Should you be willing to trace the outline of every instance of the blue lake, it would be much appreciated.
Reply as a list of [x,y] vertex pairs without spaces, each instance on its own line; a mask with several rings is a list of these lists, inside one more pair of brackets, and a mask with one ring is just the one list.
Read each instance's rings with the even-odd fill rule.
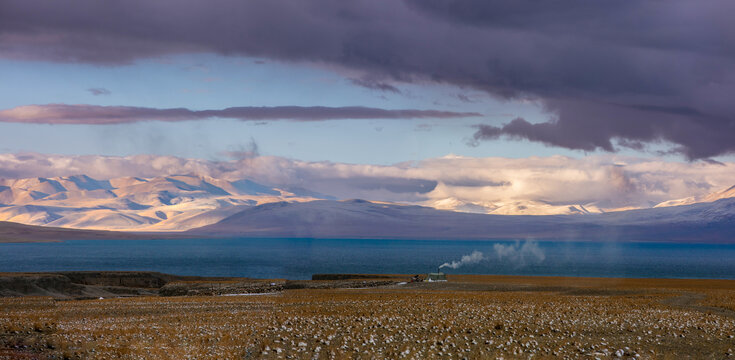
[[460,261],[462,257],[476,251],[480,253],[456,269],[444,268],[447,273],[607,277],[704,278],[735,279],[735,245],[651,243],[537,241],[457,241],[290,239],[188,239],[184,240],[85,240],[56,243],[0,244],[0,272],[21,272],[83,270],[126,270],[155,271],[183,275],[218,276],[238,276],[264,278],[309,279],[313,273],[394,273],[417,274],[432,271],[445,262]]

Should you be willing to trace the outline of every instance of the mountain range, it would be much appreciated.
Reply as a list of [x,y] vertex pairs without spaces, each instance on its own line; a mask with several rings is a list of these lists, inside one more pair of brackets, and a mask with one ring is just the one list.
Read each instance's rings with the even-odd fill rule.
[[475,214],[440,210],[427,207],[402,205],[355,200],[340,201],[324,200],[296,203],[283,202],[266,204],[246,209],[217,223],[188,231],[193,236],[341,238],[432,239],[476,240],[481,239],[548,239],[626,241],[664,241],[730,243],[735,242],[735,198],[727,198],[708,203],[699,203],[688,205],[585,215],[547,215],[543,216]]
[[247,207],[265,203],[284,201],[296,202],[331,198],[301,189],[281,189],[262,185],[247,179],[225,180],[193,175],[180,175],[149,178],[129,177],[106,180],[97,180],[84,175],[66,177],[21,179],[0,181],[0,220],[31,225],[84,229],[131,231],[179,231],[214,223]]
[[[97,180],[84,175],[65,177],[0,180],[0,221],[53,228],[88,230],[109,230],[167,234],[177,232],[179,236],[233,236],[258,237],[453,239],[524,238],[605,239],[735,242],[735,187],[702,196],[667,201],[650,208],[611,212],[590,211],[579,205],[567,205],[565,211],[552,211],[557,205],[549,205],[551,215],[524,215],[524,203],[515,204],[521,211],[507,211],[508,215],[474,213],[476,209],[458,209],[446,210],[441,206],[433,207],[361,200],[337,200],[329,196],[304,189],[282,188],[261,184],[248,179],[225,180],[191,174],[148,178],[129,177],[106,180]],[[95,233],[83,233],[82,237],[87,238]],[[32,227],[23,231],[32,232]]]

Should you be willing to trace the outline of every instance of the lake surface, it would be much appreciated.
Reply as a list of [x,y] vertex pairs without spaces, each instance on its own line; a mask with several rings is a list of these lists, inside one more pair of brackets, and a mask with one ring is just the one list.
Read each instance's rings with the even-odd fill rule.
[[[85,240],[56,243],[0,244],[0,272],[21,272],[80,270],[102,270],[155,271],[183,275],[218,276],[235,276],[263,278],[309,279],[313,273],[394,273],[415,274],[435,271],[440,264],[458,262],[456,269],[442,268],[446,273],[607,277],[706,278],[735,279],[735,245],[541,241],[457,241],[290,239],[189,239],[185,240]],[[465,262],[460,262],[463,256],[468,256]]]

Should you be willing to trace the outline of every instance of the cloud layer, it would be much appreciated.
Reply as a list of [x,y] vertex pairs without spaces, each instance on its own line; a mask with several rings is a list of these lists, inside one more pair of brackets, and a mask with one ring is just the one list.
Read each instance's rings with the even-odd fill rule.
[[226,118],[246,121],[271,120],[317,121],[341,119],[402,119],[425,118],[460,118],[481,116],[477,113],[406,109],[402,110],[390,110],[357,106],[349,107],[330,107],[314,106],[310,107],[294,106],[259,107],[232,107],[220,110],[192,110],[184,108],[163,109],[140,107],[52,104],[46,105],[27,105],[0,111],[0,122],[47,124],[86,124],[97,125],[131,123],[143,121],[177,121],[198,120],[214,118]]
[[182,174],[195,174],[230,180],[248,179],[286,189],[306,189],[344,199],[353,198],[422,204],[443,208],[482,212],[540,214],[554,206],[582,205],[590,209],[609,210],[632,207],[650,207],[664,201],[707,194],[735,185],[735,163],[722,164],[706,162],[686,163],[637,158],[605,156],[590,156],[580,159],[559,156],[518,159],[500,158],[470,158],[449,156],[412,163],[403,163],[387,166],[325,162],[307,162],[277,157],[252,155],[229,161],[209,161],[165,156],[143,155],[124,157],[46,155],[32,154],[0,154],[0,178],[52,177],[85,174],[98,179],[106,179],[129,176],[148,177]]
[[731,98],[735,88],[735,22],[731,21],[735,3],[728,0],[714,0],[703,3],[684,0],[662,1],[648,0],[604,3],[584,1],[408,0],[402,1],[380,0],[343,1],[331,0],[248,2],[225,0],[214,6],[205,1],[144,0],[106,1],[84,0],[72,2],[5,0],[0,7],[0,56],[7,58],[112,65],[128,64],[140,59],[187,53],[211,53],[323,65],[348,73],[357,85],[395,93],[395,82],[439,82],[477,89],[501,98],[538,101],[549,113],[548,120],[518,119],[506,125],[482,125],[474,136],[478,141],[506,137],[530,140],[573,149],[614,151],[618,146],[641,148],[652,142],[671,142],[674,150],[694,159],[735,152],[735,103]]

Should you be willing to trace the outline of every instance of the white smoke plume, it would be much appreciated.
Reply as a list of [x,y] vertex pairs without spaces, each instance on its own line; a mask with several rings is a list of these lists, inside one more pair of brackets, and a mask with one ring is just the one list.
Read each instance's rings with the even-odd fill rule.
[[446,263],[442,264],[439,268],[450,267],[448,268],[456,269],[462,266],[467,265],[475,264],[482,261],[486,258],[483,253],[479,251],[475,251],[470,254],[462,256],[459,261],[453,261],[450,263]]
[[[520,267],[524,266],[530,263],[539,263],[545,260],[545,253],[538,245],[535,241],[526,241],[507,245],[499,243],[494,243],[493,248],[497,261],[506,261]],[[486,260],[490,260],[490,258],[485,256],[481,251],[473,251],[471,254],[462,256],[460,260],[444,263],[439,268],[447,268],[456,269],[466,265],[471,265],[479,263]]]
[[513,244],[504,245],[499,243],[494,244],[493,248],[499,261],[506,259],[510,262],[514,263],[519,266],[523,266],[529,262],[542,262],[545,258],[545,254],[535,241],[528,241],[521,243],[517,242]]

